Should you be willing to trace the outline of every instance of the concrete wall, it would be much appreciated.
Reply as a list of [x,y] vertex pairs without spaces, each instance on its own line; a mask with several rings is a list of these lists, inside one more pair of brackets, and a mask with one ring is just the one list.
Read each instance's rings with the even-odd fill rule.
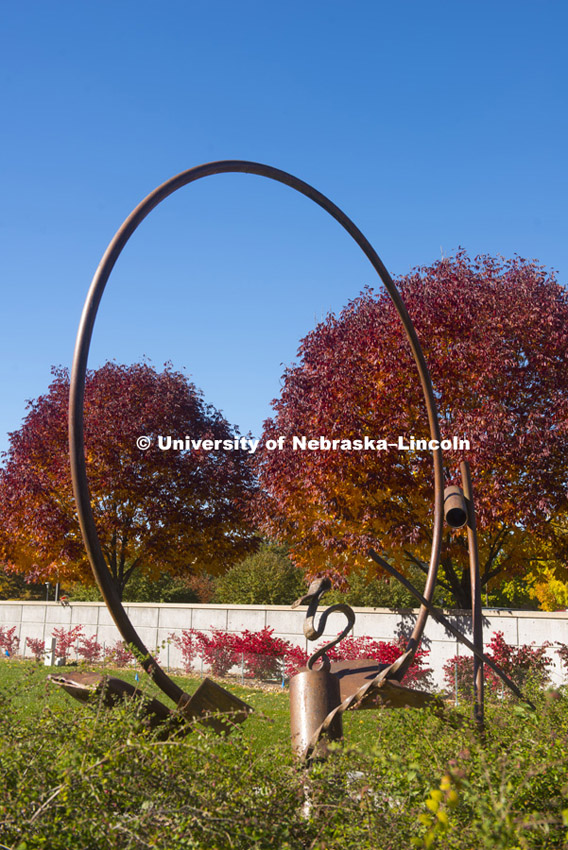
[[[151,652],[166,642],[170,634],[192,628],[207,632],[214,628],[230,632],[256,631],[269,626],[276,635],[313,652],[314,644],[306,641],[302,632],[306,609],[293,610],[285,606],[188,605],[147,603],[141,604],[125,604],[126,611],[143,642]],[[48,647],[54,628],[81,625],[86,638],[96,635],[99,642],[110,645],[121,638],[104,603],[75,602],[66,607],[54,602],[0,601],[0,625],[7,629],[15,626],[20,642],[20,654],[25,653],[25,638],[44,638]],[[514,645],[530,644],[541,645],[546,642],[568,644],[568,612],[549,613],[484,609],[484,639],[486,644],[494,631],[502,631],[507,642]],[[388,641],[410,632],[415,621],[416,613],[410,610],[355,608],[356,619],[353,635]],[[435,685],[442,685],[444,663],[454,655],[468,655],[468,650],[430,617],[426,627],[423,646],[431,651],[426,664],[433,669]],[[172,644],[167,644],[160,649],[159,656],[161,663],[173,669],[181,666],[181,652]],[[568,682],[568,673],[552,647],[548,654],[554,661],[551,680],[556,684]],[[455,612],[447,612],[447,618],[471,639],[470,614]],[[326,635],[332,637],[344,628],[345,619],[341,614],[332,614],[327,623]]]

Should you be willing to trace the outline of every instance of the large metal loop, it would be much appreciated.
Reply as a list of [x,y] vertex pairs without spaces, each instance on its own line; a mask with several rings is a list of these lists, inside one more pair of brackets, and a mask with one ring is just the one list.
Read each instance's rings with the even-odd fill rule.
[[[431,439],[440,441],[440,431],[433,388],[422,350],[406,308],[388,272],[372,246],[355,225],[332,201],[305,182],[272,166],[246,161],[228,160],[204,164],[178,174],[157,188],[136,207],[117,232],[108,247],[94,276],[84,307],[77,335],[70,388],[69,429],[70,455],[73,486],[82,534],[92,569],[104,599],[124,640],[135,647],[144,658],[143,665],[163,692],[177,702],[184,699],[184,693],[167,675],[150,655],[127,616],[114,586],[103,555],[91,507],[84,448],[84,394],[89,348],[98,308],[107,282],[114,266],[127,242],[140,224],[156,206],[180,188],[205,177],[225,173],[251,173],[286,185],[315,202],[334,218],[351,236],[367,257],[384,284],[399,314],[414,357],[426,405]],[[434,514],[431,555],[424,596],[431,603],[436,580],[440,552],[443,517],[443,471],[441,450],[436,448],[433,452],[434,478]],[[427,608],[422,606],[407,647],[406,661],[395,674],[400,679],[411,662],[423,632],[428,614]]]

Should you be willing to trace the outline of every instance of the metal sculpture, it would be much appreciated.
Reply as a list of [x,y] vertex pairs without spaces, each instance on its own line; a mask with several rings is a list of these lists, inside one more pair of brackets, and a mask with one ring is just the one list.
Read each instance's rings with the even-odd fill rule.
[[[446,488],[445,495],[445,517],[448,524],[454,528],[460,528],[467,524],[468,547],[470,567],[470,585],[471,589],[473,644],[479,652],[483,653],[483,631],[481,601],[479,557],[473,491],[469,463],[465,460],[460,466],[463,489],[457,486]],[[479,655],[475,654],[473,660],[473,710],[475,722],[480,729],[484,726],[484,685],[483,662]]]
[[[384,265],[368,241],[356,226],[332,201],[305,182],[272,166],[246,161],[230,160],[205,164],[181,173],[160,186],[139,204],[118,230],[108,247],[95,274],[84,306],[77,337],[71,379],[69,410],[69,444],[73,487],[82,535],[92,569],[104,600],[123,639],[136,649],[142,659],[142,665],[160,689],[179,706],[187,704],[190,698],[165,672],[147,650],[129,619],[119,597],[106,565],[92,512],[85,458],[83,405],[89,347],[98,309],[104,290],[116,261],[133,233],[150,212],[166,198],[182,187],[203,178],[224,173],[250,173],[284,184],[315,202],[334,218],[351,236],[367,257],[388,290],[400,317],[414,357],[426,405],[431,439],[440,441],[440,432],[432,383],[416,333],[400,296]],[[441,451],[437,448],[433,453],[434,479],[434,515],[431,556],[424,595],[427,602],[431,602],[436,581],[439,558],[443,517],[443,472]],[[411,662],[422,635],[428,612],[428,605],[422,605],[405,654],[399,665],[391,671],[391,678],[401,678]]]
[[[402,322],[415,360],[426,403],[431,439],[440,441],[440,433],[434,394],[426,363],[414,328],[394,283],[374,249],[352,221],[331,201],[308,184],[279,169],[258,163],[242,161],[222,161],[202,165],[177,175],[152,192],[128,217],[109,245],[94,276],[83,311],[76,343],[71,380],[69,416],[69,433],[72,480],[82,534],[93,571],[103,597],[124,640],[135,647],[144,659],[143,665],[160,689],[176,702],[183,701],[186,696],[151,657],[132,625],[121,603],[105,563],[91,507],[85,459],[83,411],[85,382],[90,342],[100,301],[113,267],[132,234],[151,211],[176,190],[199,179],[222,173],[252,173],[285,184],[314,201],[339,222],[361,248],[379,275],[393,300]],[[441,540],[443,497],[443,475],[441,451],[437,448],[433,452],[435,503],[431,558],[425,590],[425,599],[431,601],[436,580]],[[428,612],[427,606],[422,605],[403,660],[392,675],[401,678],[411,661],[422,635]]]
[[[395,666],[369,659],[330,662],[327,652],[347,636],[355,624],[355,613],[349,605],[342,603],[333,605],[322,612],[317,629],[314,623],[315,614],[322,597],[331,587],[330,579],[317,579],[311,584],[307,594],[294,602],[292,608],[309,604],[303,631],[308,640],[315,640],[322,636],[328,617],[333,613],[343,613],[347,618],[347,624],[338,636],[315,651],[308,660],[306,669],[300,671],[290,679],[290,720],[293,751],[304,761],[310,761],[313,756],[324,756],[326,752],[325,739],[338,740],[342,738],[342,715],[346,710],[373,708],[380,704],[419,707],[432,703],[440,704],[436,697],[421,691],[414,691],[387,677]],[[404,660],[402,656],[394,670],[398,670]],[[313,669],[317,661],[322,661],[318,669]]]
[[[304,631],[307,640],[314,640],[322,636],[328,616],[335,612],[345,613],[348,620],[346,627],[334,640],[319,648],[308,660],[307,669],[299,671],[290,681],[290,704],[292,747],[296,755],[308,765],[316,757],[326,757],[326,740],[340,740],[342,736],[342,715],[345,711],[382,706],[392,708],[433,706],[443,713],[444,705],[435,695],[405,687],[398,682],[397,672],[406,665],[409,649],[391,665],[378,663],[372,659],[330,662],[326,652],[341,641],[353,627],[356,618],[353,610],[346,604],[334,604],[324,611],[316,629],[314,619],[321,598],[332,586],[328,578],[313,581],[307,594],[293,603],[292,608],[308,603]],[[460,466],[463,489],[455,484],[444,490],[444,514],[446,522],[454,529],[467,525],[472,604],[473,643],[471,642],[403,576],[371,548],[369,556],[398,580],[415,595],[428,612],[473,653],[474,660],[473,693],[473,716],[478,729],[482,731],[484,724],[484,689],[483,662],[487,664],[517,696],[534,709],[533,703],[527,699],[495,662],[483,653],[483,641],[478,547],[472,485],[469,464],[465,460]],[[322,661],[320,669],[313,669],[318,658]]]
[[[326,740],[340,740],[342,736],[342,715],[345,711],[378,707],[397,708],[408,707],[417,708],[434,707],[443,714],[444,703],[435,695],[405,687],[397,681],[396,674],[406,662],[409,650],[392,664],[382,664],[370,659],[330,662],[327,651],[341,641],[353,627],[356,618],[353,610],[346,604],[332,605],[322,613],[318,627],[314,626],[314,618],[321,598],[332,586],[328,578],[313,581],[306,595],[293,603],[292,609],[308,603],[304,631],[307,640],[315,640],[323,634],[327,618],[334,612],[344,613],[348,619],[347,625],[337,637],[314,652],[307,663],[307,668],[299,671],[290,681],[290,705],[292,750],[308,766],[315,757],[326,757]],[[483,662],[487,663],[513,693],[531,707],[535,707],[492,659],[483,653],[478,554],[469,466],[463,462],[461,469],[464,490],[457,486],[447,487],[445,493],[446,522],[456,529],[468,523],[472,598],[473,644],[450,621],[416,590],[410,582],[373,550],[369,550],[370,556],[414,594],[431,615],[461,642],[471,650],[474,656],[474,719],[478,728],[483,730]],[[313,669],[317,659],[322,662],[318,669]]]
[[[124,641],[137,650],[144,668],[156,684],[182,710],[186,709],[191,713],[191,699],[165,672],[147,650],[127,616],[107,568],[97,533],[91,504],[85,459],[83,410],[85,383],[90,342],[100,301],[114,265],[133,233],[150,212],[175,191],[197,180],[223,173],[249,173],[284,184],[318,204],[346,230],[366,256],[386,287],[400,318],[412,352],[425,401],[431,440],[439,446],[441,437],[434,393],[426,362],[412,322],[391,277],[372,246],[352,221],[332,201],[305,182],[279,169],[255,162],[229,160],[204,164],[176,175],[156,189],[139,204],[119,229],[110,243],[95,274],[84,306],[77,337],[71,379],[69,410],[69,442],[73,487],[82,535],[92,569],[104,600]],[[339,681],[339,688],[330,699],[340,703],[329,711],[307,745],[307,751],[312,747],[313,739],[330,730],[335,722],[336,735],[340,726],[336,720],[347,707],[362,703],[369,695],[396,691],[400,703],[408,704],[399,683],[411,664],[422,636],[429,612],[441,622],[448,622],[440,615],[435,613],[432,604],[440,554],[444,507],[444,480],[441,448],[432,451],[434,482],[434,506],[431,551],[427,577],[423,596],[372,549],[369,556],[406,585],[420,600],[420,609],[405,651],[397,661],[384,669],[354,670],[326,669],[316,670],[309,666],[306,681],[312,681],[317,674],[323,680],[330,675]],[[238,720],[243,720],[250,708],[234,697],[217,695],[211,701],[214,707],[233,712]],[[316,607],[324,590],[320,589],[302,600]],[[366,681],[353,692],[344,697],[348,681],[352,685],[362,677]],[[474,649],[477,657],[490,663],[479,648],[460,636],[464,643]],[[464,480],[464,485],[471,503],[471,486]],[[515,686],[500,672],[501,677],[515,690]],[[300,684],[293,681],[292,688],[300,690]],[[207,713],[200,707],[199,717]],[[310,694],[311,684],[304,693]]]

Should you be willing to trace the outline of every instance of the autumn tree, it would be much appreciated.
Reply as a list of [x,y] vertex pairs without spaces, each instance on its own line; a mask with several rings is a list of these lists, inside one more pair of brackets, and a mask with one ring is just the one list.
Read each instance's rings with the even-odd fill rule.
[[[106,562],[120,594],[135,570],[154,577],[164,569],[173,575],[201,571],[219,573],[254,549],[255,539],[243,513],[255,486],[246,449],[240,446],[239,437],[219,412],[204,402],[201,394],[185,376],[168,366],[160,373],[144,362],[128,366],[111,363],[87,374],[85,397],[85,452],[94,515]],[[53,381],[45,395],[28,403],[28,413],[21,428],[10,435],[10,444],[0,474],[0,557],[6,568],[23,573],[35,581],[47,579],[93,581],[75,513],[69,468],[67,426],[69,379],[66,369],[53,369]],[[184,448],[159,449],[159,436],[182,440]],[[145,451],[136,440],[147,437],[151,446]],[[186,448],[186,436],[195,441]]]
[[[482,584],[523,573],[561,548],[558,518],[566,515],[568,474],[568,294],[548,271],[533,262],[479,257],[473,260],[463,252],[402,277],[397,284],[414,323],[429,366],[438,403],[442,437],[468,439],[471,449],[444,451],[447,483],[459,483],[459,461],[468,458],[473,474],[480,545]],[[409,445],[410,438],[429,440],[425,408],[414,364],[402,327],[388,294],[367,289],[337,316],[330,315],[301,342],[298,363],[285,371],[281,396],[273,403],[275,414],[265,425],[264,440],[286,436],[284,450],[265,451],[257,458],[264,496],[259,512],[265,532],[291,545],[291,557],[309,573],[334,568],[340,575],[369,563],[365,551],[371,546],[388,554],[403,571],[410,562],[425,572],[432,524],[433,480],[430,452],[376,447],[357,451],[346,442],[336,448],[293,449],[292,436],[303,435],[309,439],[378,440]],[[439,578],[460,608],[470,606],[466,535],[446,528]]]

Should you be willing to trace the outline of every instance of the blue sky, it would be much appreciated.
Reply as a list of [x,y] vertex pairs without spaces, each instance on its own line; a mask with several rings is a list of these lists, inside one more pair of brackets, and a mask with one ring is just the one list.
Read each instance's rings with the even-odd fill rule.
[[[0,89],[2,109],[0,227],[0,277],[2,292],[0,451],[25,414],[25,401],[47,390],[51,365],[70,365],[80,313],[92,275],[115,230],[144,195],[176,173],[206,161],[239,158],[269,163],[308,181],[342,207],[367,236],[394,276],[465,247],[470,252],[535,258],[568,280],[566,3],[562,2],[385,2],[381,0],[270,3],[119,0],[4,3],[0,14]],[[347,235],[317,207],[285,187],[248,175],[221,175],[183,189],[152,213],[129,243],[111,277],[95,329],[90,361],[93,368],[112,358],[129,364],[146,356],[159,368],[166,360],[184,369],[230,422],[258,436],[279,388],[283,366],[294,361],[299,340],[331,310],[337,311],[376,277]]]

